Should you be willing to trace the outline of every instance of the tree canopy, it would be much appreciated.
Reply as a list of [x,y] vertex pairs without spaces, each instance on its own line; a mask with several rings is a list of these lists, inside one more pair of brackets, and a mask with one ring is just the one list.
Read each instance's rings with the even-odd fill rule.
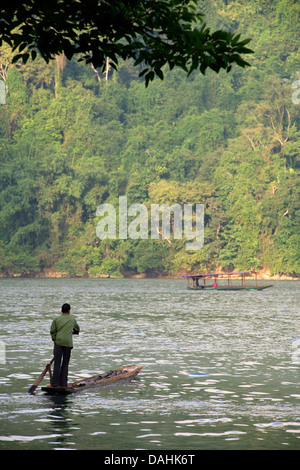
[[39,53],[46,62],[63,53],[69,60],[75,55],[81,60],[92,64],[96,68],[100,67],[104,70],[107,57],[112,67],[116,69],[120,59],[133,59],[135,66],[143,64],[140,76],[145,76],[146,85],[157,76],[163,79],[163,69],[166,64],[172,69],[176,66],[185,70],[189,74],[198,68],[202,74],[209,68],[218,73],[222,68],[229,72],[233,64],[243,67],[250,65],[243,57],[253,52],[246,46],[251,39],[240,39],[240,35],[224,30],[211,31],[204,21],[204,14],[198,11],[198,0],[166,0],[162,1],[144,0],[116,0],[110,1],[88,0],[28,0],[22,1],[2,0],[0,8],[0,43],[5,42],[10,45],[15,54],[13,61],[22,59],[25,64],[29,58],[35,59]]
[[[146,88],[133,59],[124,62],[120,57],[118,69],[104,74],[83,62],[69,61],[63,54],[46,63],[38,54],[35,61],[11,63],[12,52],[7,44],[0,49],[0,75],[6,86],[6,104],[0,106],[0,275],[40,275],[62,273],[67,276],[181,275],[185,272],[213,271],[218,269],[265,270],[273,274],[300,274],[299,226],[300,106],[293,98],[300,72],[299,42],[300,4],[291,0],[258,1],[254,0],[217,0],[208,3],[203,0],[198,4],[213,29],[226,28],[232,32],[241,31],[253,38],[255,54],[251,56],[251,68],[233,67],[230,73],[207,70],[205,77],[195,69],[189,76],[177,66],[170,72],[167,63],[163,68],[164,80],[155,80]],[[205,209],[204,247],[196,251],[185,250],[185,239],[164,239],[99,239],[96,234],[98,205],[108,203],[117,208],[120,196],[127,196],[128,204],[142,203],[149,209],[152,204],[203,204]]]

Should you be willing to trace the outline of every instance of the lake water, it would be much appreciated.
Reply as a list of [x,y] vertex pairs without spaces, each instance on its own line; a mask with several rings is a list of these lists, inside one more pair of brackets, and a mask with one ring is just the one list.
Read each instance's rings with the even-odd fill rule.
[[[91,450],[112,449],[182,450],[300,449],[300,391],[299,386],[300,340],[299,282],[278,280],[273,287],[263,291],[223,292],[187,292],[185,280],[122,279],[1,279],[0,336],[1,345],[0,368],[0,450],[38,449],[42,450],[63,449]],[[123,365],[140,364],[144,368],[134,381],[102,389],[94,389],[64,397],[48,397],[38,388],[34,396],[26,393],[52,356],[52,343],[49,333],[50,324],[64,302],[69,302],[81,328],[80,336],[75,337],[69,372],[69,381]],[[45,378],[42,385],[50,381]]]

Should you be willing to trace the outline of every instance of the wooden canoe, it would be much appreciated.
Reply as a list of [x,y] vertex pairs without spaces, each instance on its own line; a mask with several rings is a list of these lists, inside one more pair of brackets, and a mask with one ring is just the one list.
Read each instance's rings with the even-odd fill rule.
[[129,366],[124,366],[114,370],[100,374],[95,375],[84,379],[81,379],[67,385],[67,387],[52,387],[50,384],[44,387],[41,387],[41,390],[49,394],[70,394],[86,390],[87,389],[95,387],[106,386],[124,382],[132,380],[141,370],[144,366],[133,365]]

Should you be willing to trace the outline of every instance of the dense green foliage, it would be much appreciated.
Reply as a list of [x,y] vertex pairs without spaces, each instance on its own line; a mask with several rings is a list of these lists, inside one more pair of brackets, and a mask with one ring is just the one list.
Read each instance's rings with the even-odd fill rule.
[[[72,275],[178,274],[182,272],[231,267],[238,269],[269,269],[273,273],[299,273],[299,189],[300,105],[292,102],[293,84],[300,69],[300,59],[298,50],[300,4],[291,0],[259,1],[250,0],[230,1],[217,0],[213,4],[202,2],[207,22],[214,28],[224,27],[252,38],[251,46],[255,51],[248,69],[233,68],[229,74],[209,72],[205,77],[196,71],[188,77],[179,69],[165,70],[165,80],[155,80],[148,89],[138,77],[139,71],[129,62],[121,63],[118,71],[104,75],[84,64],[65,60],[61,57],[47,65],[40,59],[26,65],[18,64],[5,68],[10,54],[4,47],[1,52],[2,72],[7,84],[7,104],[0,107],[0,150],[1,154],[0,191],[0,269],[3,274],[34,273],[50,268]],[[205,245],[200,251],[185,251],[184,240],[99,240],[96,235],[96,210],[100,203],[109,202],[117,207],[119,195],[127,195],[129,204],[142,202],[148,207],[153,203],[205,203]]]

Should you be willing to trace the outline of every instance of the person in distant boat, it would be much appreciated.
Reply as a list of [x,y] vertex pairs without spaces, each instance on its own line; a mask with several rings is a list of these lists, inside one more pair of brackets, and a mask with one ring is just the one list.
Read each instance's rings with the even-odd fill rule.
[[63,387],[67,387],[68,369],[73,343],[72,334],[79,334],[80,328],[74,316],[70,314],[71,307],[68,303],[62,304],[61,315],[54,319],[51,325],[50,330],[51,337],[54,342],[54,365],[51,386],[56,387],[58,386]]
[[218,287],[218,283],[216,282],[214,283],[213,283],[211,287],[215,288]]

